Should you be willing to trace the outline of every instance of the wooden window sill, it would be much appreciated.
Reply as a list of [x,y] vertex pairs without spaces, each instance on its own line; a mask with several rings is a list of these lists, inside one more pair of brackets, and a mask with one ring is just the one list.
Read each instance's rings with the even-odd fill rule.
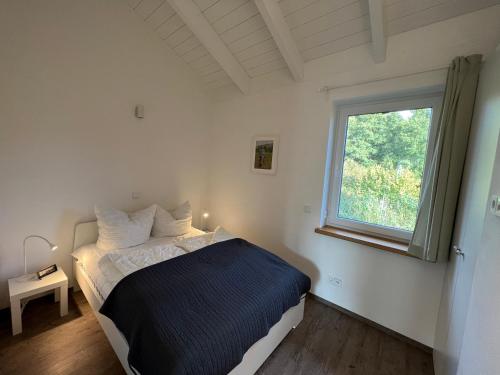
[[327,225],[319,228],[314,229],[316,233],[349,241],[368,246],[376,248],[380,250],[386,251],[410,257],[415,257],[407,252],[408,247],[408,243],[401,242],[396,240],[386,239],[366,234]]

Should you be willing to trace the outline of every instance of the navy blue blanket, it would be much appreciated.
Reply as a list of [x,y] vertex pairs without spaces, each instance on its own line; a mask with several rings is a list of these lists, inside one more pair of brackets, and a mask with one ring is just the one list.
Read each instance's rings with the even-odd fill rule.
[[112,291],[99,311],[110,318],[124,335],[130,347],[128,358],[129,364],[143,374],[178,374],[215,375],[226,374],[240,363],[245,352],[257,341],[266,335],[271,327],[280,320],[283,313],[300,302],[300,297],[310,289],[310,278],[278,257],[242,239],[233,239],[211,245],[197,251],[180,256],[137,271],[121,280]]

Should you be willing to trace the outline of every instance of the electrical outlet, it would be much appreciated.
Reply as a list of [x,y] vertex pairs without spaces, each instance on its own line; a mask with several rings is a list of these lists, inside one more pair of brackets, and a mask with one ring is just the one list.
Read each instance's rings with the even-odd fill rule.
[[342,288],[342,279],[341,279],[337,277],[336,276],[333,280],[334,285],[337,287]]
[[131,197],[134,200],[140,199],[141,197],[141,192],[132,192]]
[[310,214],[312,212],[312,208],[311,205],[304,205],[303,208],[303,212],[307,214]]
[[329,276],[328,274],[328,280],[330,284],[336,287],[342,288],[342,279],[334,276],[330,274]]

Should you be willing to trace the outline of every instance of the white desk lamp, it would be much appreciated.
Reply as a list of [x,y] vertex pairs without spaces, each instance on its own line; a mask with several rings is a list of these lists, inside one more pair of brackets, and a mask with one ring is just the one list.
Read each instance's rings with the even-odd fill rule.
[[47,243],[51,251],[54,251],[58,249],[58,246],[54,244],[44,237],[39,235],[30,235],[25,238],[23,242],[24,256],[24,273],[26,276],[27,272],[27,266],[26,247],[26,241],[31,238],[37,238],[41,239]]

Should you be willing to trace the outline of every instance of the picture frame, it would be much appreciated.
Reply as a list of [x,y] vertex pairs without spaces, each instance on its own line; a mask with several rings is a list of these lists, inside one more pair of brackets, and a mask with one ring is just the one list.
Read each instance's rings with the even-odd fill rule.
[[279,135],[259,135],[252,138],[251,164],[251,171],[258,174],[275,175],[277,172],[279,145]]

